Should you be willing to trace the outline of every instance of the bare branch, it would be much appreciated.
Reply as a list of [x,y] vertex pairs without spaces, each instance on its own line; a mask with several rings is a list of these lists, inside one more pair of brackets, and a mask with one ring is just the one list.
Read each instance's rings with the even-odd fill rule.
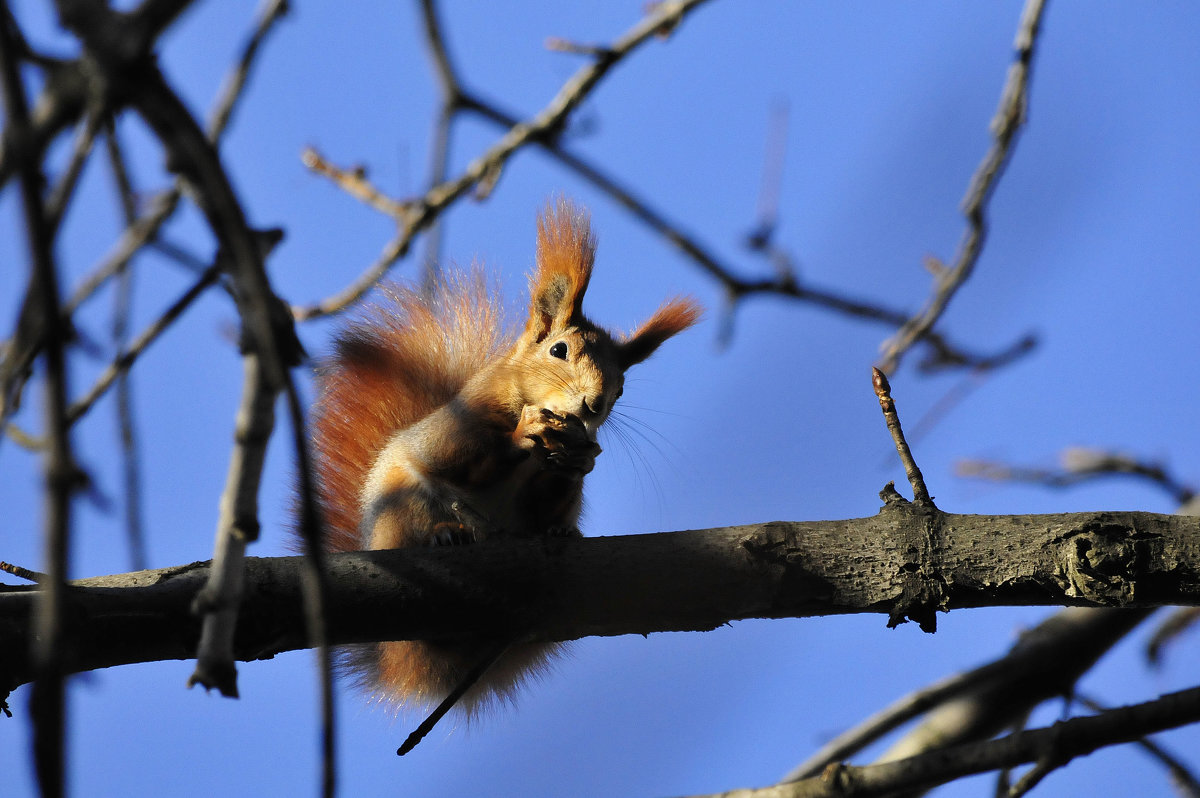
[[1147,608],[1129,609],[1073,607],[1060,611],[1022,637],[1013,651],[1019,663],[1021,649],[1041,649],[1045,658],[1040,662],[1009,673],[999,672],[992,681],[980,681],[956,698],[941,705],[891,745],[878,761],[894,761],[961,744],[987,739],[1006,729],[1019,728],[1032,710],[1045,701],[1070,694],[1076,684],[1098,660],[1146,618],[1153,611]]
[[[22,162],[29,159],[40,162],[48,146],[65,129],[78,121],[83,114],[89,97],[89,87],[87,78],[79,63],[43,59],[47,71],[46,82],[39,100],[32,111],[25,140],[21,141],[8,137],[0,138],[0,188],[18,171]],[[0,20],[0,24],[11,27],[14,37],[19,35],[5,4],[6,20]]]
[[1013,466],[984,460],[962,460],[957,465],[956,471],[959,476],[997,481],[1031,483],[1053,488],[1066,488],[1098,479],[1116,476],[1132,476],[1144,479],[1162,488],[1180,505],[1185,505],[1196,495],[1195,490],[1170,474],[1162,464],[1136,458],[1127,454],[1073,446],[1060,454],[1061,469]]
[[859,767],[831,765],[821,776],[761,789],[736,790],[720,794],[720,798],[813,798],[852,795],[865,797],[904,794],[908,791],[932,787],[969,775],[1030,763],[1038,763],[1031,784],[1053,766],[1049,763],[1063,764],[1103,747],[1137,740],[1145,735],[1174,728],[1200,720],[1200,687],[1161,696],[1155,700],[1111,710],[1097,715],[1061,721],[1044,728],[1020,732],[995,740],[968,744],[888,763]]
[[[843,314],[898,327],[908,321],[908,314],[797,281],[793,272],[768,281],[742,278],[712,252],[636,194],[595,165],[564,148],[559,135],[539,137],[532,142],[630,211],[634,216],[678,248],[724,287],[731,303],[754,294],[770,294],[809,303]],[[415,232],[407,221],[420,206],[414,201],[404,202],[390,198],[367,179],[364,167],[338,168],[310,147],[303,155],[305,166],[327,177],[357,199],[396,219],[402,228],[397,237],[386,244],[380,258],[357,279],[352,288],[315,306],[292,308],[297,320],[303,321],[338,312],[358,299],[400,259],[407,255]],[[427,44],[442,97],[431,146],[431,179],[436,186],[444,178],[453,118],[460,112],[473,112],[507,130],[514,130],[523,124],[517,117],[465,90],[448,52],[433,0],[423,0],[421,6]],[[927,372],[950,367],[969,367],[987,371],[1007,364],[1032,350],[1036,341],[1028,335],[1002,351],[989,355],[975,354],[947,341],[942,335],[930,331],[923,340],[933,351],[919,366]],[[435,269],[439,247],[436,230],[440,212],[430,222],[424,264]],[[593,46],[581,48],[553,39],[548,46],[608,59],[613,48]]]
[[132,343],[128,348],[120,352],[87,393],[71,405],[67,412],[68,422],[73,423],[81,419],[102,396],[108,391],[121,375],[127,372],[142,353],[210,286],[215,282],[220,273],[219,265],[213,265],[197,281],[156,320],[147,327]]
[[[441,97],[440,107],[435,116],[429,156],[429,188],[444,182],[448,175],[452,132],[455,118],[463,108],[465,93],[449,56],[434,0],[421,0],[421,12],[426,44],[433,66]],[[441,244],[441,216],[430,225],[427,235],[424,260],[427,281],[431,280],[439,267]]]
[[[238,430],[245,434],[234,454],[218,543],[219,568],[214,571],[219,588],[205,596],[219,606],[206,607],[206,631],[198,673],[202,675],[233,663],[226,644],[234,626],[240,593],[242,556],[245,543],[257,533],[256,494],[276,396],[282,391],[288,396],[296,448],[303,453],[305,435],[297,392],[288,369],[300,361],[301,348],[288,312],[272,291],[263,263],[268,238],[251,230],[213,144],[165,80],[150,53],[149,42],[138,38],[139,25],[144,29],[171,18],[182,3],[151,0],[131,16],[116,15],[104,5],[83,0],[60,0],[60,13],[66,26],[84,42],[88,53],[102,68],[125,76],[123,99],[141,115],[167,152],[168,169],[177,172],[205,216],[219,244],[219,261],[231,278],[242,324],[242,347],[247,368],[246,398]],[[322,581],[306,579],[303,605],[312,609],[309,632],[324,653],[322,617]],[[323,669],[327,753],[333,752],[330,670]],[[325,792],[333,794],[332,756],[326,756]],[[232,679],[218,679],[228,694]]]
[[[1164,765],[1168,770],[1172,783],[1182,795],[1192,798],[1200,798],[1200,781],[1183,762],[1160,745],[1149,739],[1144,737],[1135,741],[1136,745],[1143,750],[1151,757]],[[1074,699],[1095,713],[1107,712],[1110,708],[1091,698],[1076,693]]]
[[[641,196],[589,161],[566,149],[558,138],[538,141],[543,150],[625,208],[637,219],[677,248],[724,288],[731,304],[751,296],[766,295],[788,298],[852,317],[896,327],[903,325],[909,317],[904,312],[799,281],[786,253],[768,243],[765,253],[775,263],[777,275],[771,279],[753,279],[740,277],[736,270]],[[929,372],[952,367],[967,367],[984,371],[1001,367],[1031,351],[1037,343],[1033,336],[1026,336],[1004,350],[988,355],[973,353],[949,341],[936,331],[930,331],[922,341],[934,351],[918,365],[921,370]],[[460,102],[464,110],[472,111],[502,127],[510,127],[519,123],[515,117],[472,95],[465,95]]]
[[[88,75],[96,67],[78,62],[58,62],[51,59],[40,59],[49,71],[46,87],[34,113],[23,146],[14,149],[12,136],[0,142],[0,186],[23,157],[39,160],[53,138],[83,115],[90,95]],[[146,213],[126,230],[112,252],[75,291],[63,308],[69,316],[101,286],[121,271],[136,253],[155,238],[162,226],[173,214],[178,204],[181,186],[177,185],[153,198]],[[33,319],[24,311],[0,365],[0,429],[8,431],[6,420],[18,407],[21,391],[33,360],[42,345]],[[235,105],[242,95],[251,64],[263,39],[286,10],[286,3],[272,2],[265,11],[217,102],[209,135],[215,144],[225,130]],[[143,31],[119,43],[122,50],[131,41],[166,26],[188,3],[177,0],[147,2],[129,24],[142,26]],[[113,31],[106,16],[94,34],[102,37],[111,36]],[[87,12],[88,3],[76,1],[64,3],[74,13]],[[16,29],[10,15],[4,22]]]
[[1014,45],[1016,56],[1010,67],[997,112],[991,123],[991,130],[995,140],[973,176],[962,204],[969,225],[952,265],[936,272],[933,294],[919,313],[906,322],[896,334],[883,344],[880,365],[885,372],[894,371],[903,355],[930,332],[959,288],[970,276],[981,251],[987,232],[986,207],[1013,149],[1017,135],[1027,116],[1029,78],[1045,0],[1026,0]]
[[330,162],[313,147],[308,147],[302,152],[301,159],[304,166],[315,173],[328,178],[349,195],[385,214],[396,219],[398,223],[403,224],[412,207],[410,203],[396,201],[387,196],[372,184],[368,178],[365,167],[357,166],[347,169],[339,167]]
[[489,149],[469,165],[458,178],[444,182],[432,188],[422,197],[396,205],[402,230],[396,241],[389,243],[387,253],[396,253],[395,258],[384,257],[340,293],[313,306],[293,308],[293,314],[297,320],[307,320],[338,312],[356,301],[373,286],[391,264],[407,252],[416,234],[429,227],[444,210],[472,189],[492,185],[511,156],[526,146],[557,138],[570,115],[610,70],[648,40],[674,29],[687,15],[706,0],[675,0],[656,4],[648,15],[615,41],[609,48],[610,56],[584,66],[569,79],[545,108],[527,121],[515,124]]
[[[111,277],[120,272],[134,255],[157,237],[162,227],[173,215],[181,195],[182,185],[178,183],[171,188],[159,193],[147,203],[148,209],[144,215],[129,225],[109,255],[75,291],[67,305],[68,311],[72,312]],[[237,63],[226,78],[214,104],[206,134],[215,146],[219,143],[244,92],[255,57],[259,54],[262,42],[288,10],[286,0],[272,0],[261,14],[255,28],[241,54]]]
[[[1130,610],[1069,608],[1053,615],[1025,633],[1004,657],[910,694],[837,737],[784,777],[784,781],[794,781],[818,775],[824,768],[855,754],[905,723],[936,708],[954,703],[956,710],[931,719],[927,727],[915,730],[885,755],[884,761],[911,756],[927,749],[927,741],[937,740],[942,748],[948,743],[985,739],[1005,727],[1015,715],[1029,710],[1046,700],[1069,692],[1074,684],[1096,661],[1150,613],[1146,610]],[[971,705],[967,713],[959,712],[968,701]],[[1002,706],[1003,713],[993,711]]]
[[[52,251],[53,230],[48,220],[41,193],[44,179],[38,160],[23,157],[17,165],[31,272],[22,320],[37,319],[37,337],[44,343],[44,414],[48,443],[44,456],[45,522],[43,541],[46,576],[31,615],[35,629],[25,646],[36,680],[30,706],[33,717],[35,766],[42,795],[52,797],[64,795],[66,765],[64,744],[66,705],[64,682],[67,655],[66,601],[69,549],[71,494],[80,481],[71,446],[66,411],[66,330],[56,323],[60,316],[58,278]],[[5,139],[23,143],[30,139],[29,112],[17,62],[18,55],[6,1],[0,0],[0,77],[6,121]]]
[[61,179],[52,192],[46,204],[47,224],[53,236],[59,226],[75,188],[83,167],[94,146],[95,139],[100,130],[105,111],[101,108],[95,108],[86,117],[80,126],[68,164]]
[[248,82],[251,70],[262,45],[268,35],[275,29],[276,24],[291,10],[287,0],[267,0],[264,8],[260,11],[255,28],[244,46],[237,62],[225,79],[209,117],[207,132],[210,139],[215,142],[219,140],[226,129]]
[[[132,568],[139,571],[148,567],[145,551],[145,539],[142,523],[142,503],[140,461],[138,456],[137,431],[133,406],[133,395],[127,370],[117,377],[116,392],[117,419],[122,451],[122,471],[124,491],[124,509]],[[127,227],[136,220],[137,204],[136,195],[113,124],[110,119],[105,132],[105,148],[117,191],[117,198],[122,210],[123,222]],[[133,271],[127,263],[119,272],[113,305],[112,340],[116,352],[124,351],[128,342],[129,318],[132,311]]]

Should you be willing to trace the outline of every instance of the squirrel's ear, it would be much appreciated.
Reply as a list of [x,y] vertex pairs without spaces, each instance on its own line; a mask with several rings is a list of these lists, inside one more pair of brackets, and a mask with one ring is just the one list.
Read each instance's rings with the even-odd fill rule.
[[702,314],[701,305],[689,298],[675,298],[665,303],[635,331],[624,340],[618,344],[618,354],[621,369],[624,370],[646,359],[667,339],[694,324]]
[[590,222],[587,212],[560,198],[554,205],[548,205],[539,218],[537,225],[537,270],[531,280],[531,298],[530,317],[527,329],[538,340],[544,338],[555,323],[565,327],[573,320],[582,319],[582,301],[589,282],[595,257],[596,241],[590,230]]

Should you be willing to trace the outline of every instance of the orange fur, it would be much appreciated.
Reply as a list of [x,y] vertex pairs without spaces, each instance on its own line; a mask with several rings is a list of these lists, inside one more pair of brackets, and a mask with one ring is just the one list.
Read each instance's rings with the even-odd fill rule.
[[502,309],[480,274],[452,275],[441,280],[426,297],[413,288],[385,284],[383,301],[369,308],[365,316],[345,329],[336,340],[334,354],[317,369],[318,398],[310,427],[318,477],[318,491],[327,531],[326,548],[332,551],[355,551],[366,547],[358,532],[361,515],[358,497],[366,476],[384,444],[396,430],[405,428],[455,397],[467,380],[508,346],[512,336],[504,329]]
[[[692,300],[676,299],[665,304],[630,336],[617,339],[582,315],[582,301],[591,276],[596,245],[586,213],[562,200],[539,216],[537,228],[537,270],[531,277],[530,315],[519,336],[505,328],[499,302],[478,273],[447,278],[425,293],[409,287],[386,286],[384,300],[338,336],[332,356],[318,369],[318,399],[311,428],[319,498],[327,526],[326,547],[333,551],[402,547],[496,536],[531,537],[577,533],[583,480],[599,451],[594,438],[622,390],[625,369],[649,356],[664,340],[694,323],[701,312]],[[401,703],[434,703],[451,691],[487,655],[488,643],[444,645],[412,640],[353,647],[347,661],[361,683],[386,701]],[[509,697],[525,675],[542,667],[557,647],[525,643],[512,646],[460,703],[469,712],[489,699]]]

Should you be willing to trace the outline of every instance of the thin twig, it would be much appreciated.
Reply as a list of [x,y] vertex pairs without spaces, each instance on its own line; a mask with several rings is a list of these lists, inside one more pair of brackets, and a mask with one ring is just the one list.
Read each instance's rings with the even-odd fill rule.
[[428,734],[436,725],[483,676],[509,648],[509,644],[505,643],[498,646],[481,658],[476,664],[459,682],[455,687],[404,741],[397,751],[397,755],[402,756],[412,751]]
[[219,265],[214,264],[198,280],[157,319],[152,323],[123,351],[118,354],[85,395],[70,406],[67,416],[70,423],[74,423],[84,416],[91,408],[133,364],[148,347],[210,286],[214,283],[221,272]]
[[[122,453],[122,468],[124,487],[126,527],[126,535],[130,550],[131,563],[134,570],[144,570],[147,566],[145,539],[142,522],[141,480],[135,420],[135,414],[132,407],[133,397],[128,366],[118,375],[116,387],[116,410]],[[126,343],[129,308],[131,302],[132,276],[127,268],[120,277],[115,298],[113,340],[119,350]]]
[[46,574],[41,572],[35,571],[16,565],[0,561],[0,571],[8,573],[22,579],[36,583],[44,583],[48,578]]
[[982,683],[988,682],[1013,666],[1007,657],[970,671],[948,677],[934,684],[905,696],[828,742],[810,757],[787,774],[781,781],[785,783],[816,775],[830,764],[842,761],[865,748],[910,720]]
[[545,42],[546,50],[587,56],[598,60],[612,57],[612,50],[604,45],[588,44],[572,41],[559,37],[549,37]]
[[1058,469],[1014,466],[983,460],[965,460],[958,463],[956,469],[957,476],[998,481],[1031,483],[1053,488],[1066,488],[1098,479],[1116,476],[1131,476],[1144,479],[1163,489],[1181,506],[1197,495],[1195,489],[1172,476],[1162,464],[1136,458],[1126,454],[1073,446],[1061,454],[1062,467]]
[[315,650],[320,681],[322,780],[322,793],[325,798],[333,798],[336,792],[336,745],[337,733],[333,673],[333,657],[327,620],[328,584],[326,579],[323,523],[316,500],[316,493],[311,462],[305,438],[305,426],[298,394],[293,390],[286,394],[289,411],[294,430],[299,478],[300,532],[306,547],[302,577],[305,620],[311,647]]
[[[1009,767],[1004,767],[998,771],[994,793],[997,798],[1002,798],[1009,793],[1012,787],[1011,780],[1013,772],[1013,768]],[[1018,732],[1027,730],[1032,708],[1021,713],[1009,730],[1011,732]]]
[[3,434],[23,449],[34,452],[41,451],[44,447],[44,441],[38,437],[27,432],[12,422],[7,422],[3,428]]
[[65,304],[65,311],[73,313],[111,278],[122,270],[130,259],[155,236],[160,228],[173,214],[182,195],[176,187],[156,194],[147,204],[147,211],[124,231],[107,256],[83,280],[75,289]]
[[[131,563],[134,570],[144,570],[147,566],[141,506],[141,479],[132,391],[128,369],[124,369],[117,378],[116,397],[117,418],[122,454],[122,468],[125,502],[126,535],[130,550]],[[136,194],[111,119],[105,135],[105,146],[123,216],[123,222],[127,227],[136,220],[137,207]],[[124,350],[128,342],[129,318],[132,304],[133,276],[131,264],[126,263],[119,273],[114,297],[112,335],[114,349],[119,352]]]
[[346,169],[337,166],[328,160],[313,147],[307,147],[301,154],[302,164],[311,171],[327,178],[349,195],[402,223],[410,210],[410,204],[393,200],[373,185],[367,176],[365,167],[359,166]]
[[[455,119],[463,108],[462,101],[464,96],[461,85],[449,56],[434,0],[421,0],[421,10],[426,42],[440,94],[440,106],[434,120],[429,157],[429,184],[431,188],[445,181],[448,175],[452,133]],[[427,233],[424,254],[424,287],[430,289],[438,273],[442,240],[442,226],[440,215],[430,227]]]
[[305,622],[311,647],[315,650],[320,678],[322,777],[322,793],[325,798],[333,798],[336,792],[336,720],[334,699],[333,660],[327,617],[329,587],[326,577],[326,564],[324,522],[320,512],[303,411],[299,395],[290,383],[285,393],[293,434],[298,476],[298,500],[299,532],[305,547],[302,575]]
[[343,311],[349,307],[366,293],[377,282],[381,279],[394,264],[407,255],[412,243],[413,235],[405,229],[385,244],[379,256],[354,282],[350,287],[314,305],[292,307],[293,318],[298,322],[310,321]]
[[1157,665],[1161,663],[1163,651],[1167,645],[1189,629],[1200,623],[1200,607],[1182,607],[1174,610],[1167,617],[1153,632],[1146,646],[1145,652],[1147,660],[1151,665]]
[[1066,764],[1066,762],[1058,762],[1052,759],[1041,759],[1035,763],[1033,767],[1026,771],[1007,792],[1007,798],[1020,798],[1028,793],[1042,781],[1045,777],[1058,768]]
[[[899,328],[908,320],[907,314],[897,309],[814,286],[807,280],[801,281],[791,255],[765,238],[756,242],[758,245],[757,250],[767,257],[777,275],[772,279],[744,280],[727,271],[727,267],[716,265],[724,274],[709,272],[722,281],[731,307],[745,297],[760,294],[786,297],[809,303],[846,316]],[[1034,350],[1037,343],[1035,335],[1027,334],[1004,349],[992,354],[971,353],[950,342],[938,331],[931,331],[920,341],[931,350],[918,364],[919,371],[930,373],[952,368],[968,368],[977,373],[985,373],[1005,366]]]
[[998,109],[990,125],[994,142],[972,177],[962,206],[968,225],[952,265],[936,272],[933,293],[923,308],[903,325],[900,330],[883,344],[880,365],[885,372],[894,372],[904,354],[931,331],[958,290],[970,276],[981,252],[987,233],[986,208],[1016,142],[1017,134],[1027,117],[1030,73],[1045,0],[1025,0],[1014,45],[1015,57],[1010,66]]
[[876,367],[872,367],[872,384],[884,415],[887,426],[891,434],[912,489],[915,504],[932,506],[933,502],[904,435],[894,401],[890,394],[890,385],[884,372]]
[[100,130],[105,113],[102,108],[95,108],[85,118],[79,129],[68,164],[59,182],[54,188],[46,204],[47,224],[52,235],[58,229],[73,194],[84,165],[93,148],[96,137]]
[[244,45],[237,62],[225,78],[209,118],[206,128],[211,140],[217,141],[228,126],[239,100],[242,96],[256,58],[265,39],[274,29],[276,25],[290,10],[289,0],[269,0],[259,13],[255,28]]
[[754,230],[747,236],[749,247],[753,250],[760,249],[770,241],[779,221],[779,204],[787,146],[787,134],[789,114],[789,106],[785,98],[776,98],[771,107],[764,151],[764,162],[758,200]]

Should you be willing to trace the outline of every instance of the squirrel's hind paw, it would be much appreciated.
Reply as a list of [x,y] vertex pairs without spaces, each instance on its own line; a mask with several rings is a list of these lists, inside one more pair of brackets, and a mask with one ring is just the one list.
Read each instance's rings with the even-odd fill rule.
[[473,530],[458,522],[443,522],[435,525],[431,531],[428,540],[428,545],[436,547],[475,544],[479,539],[478,534]]

